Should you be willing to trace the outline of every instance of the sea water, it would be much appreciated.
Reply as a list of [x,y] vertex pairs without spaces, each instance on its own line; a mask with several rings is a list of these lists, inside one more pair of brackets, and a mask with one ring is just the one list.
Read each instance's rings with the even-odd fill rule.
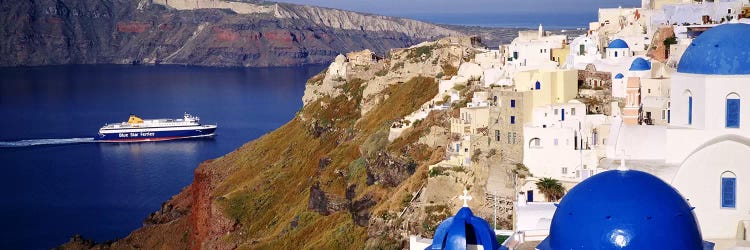
[[[323,70],[324,66],[311,66],[276,68],[221,68],[170,66],[90,65],[0,68],[0,177],[0,220],[5,231],[0,236],[0,249],[47,249],[60,245],[76,234],[99,241],[125,237],[133,230],[139,227],[149,214],[159,209],[162,203],[191,183],[194,171],[200,162],[221,156],[289,121],[300,108],[306,79]],[[126,121],[131,113],[146,118],[181,118],[185,112],[200,116],[202,123],[219,124],[215,138],[135,143],[98,143],[93,141],[100,127],[106,123]]]

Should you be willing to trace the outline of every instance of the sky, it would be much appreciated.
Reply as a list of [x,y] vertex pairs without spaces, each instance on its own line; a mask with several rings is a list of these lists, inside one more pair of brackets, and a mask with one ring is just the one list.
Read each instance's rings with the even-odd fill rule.
[[409,17],[410,16],[423,16],[427,14],[484,14],[518,12],[535,12],[552,13],[556,12],[573,13],[595,13],[599,7],[631,7],[640,6],[640,0],[277,0],[280,2],[284,2],[327,7],[386,15]]

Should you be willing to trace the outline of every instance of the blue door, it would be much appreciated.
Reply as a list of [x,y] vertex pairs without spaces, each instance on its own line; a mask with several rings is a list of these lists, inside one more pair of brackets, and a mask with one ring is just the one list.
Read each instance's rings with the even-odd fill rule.
[[533,202],[533,190],[529,190],[528,192],[527,190],[527,202]]
[[561,120],[564,121],[565,119],[565,109],[561,109]]

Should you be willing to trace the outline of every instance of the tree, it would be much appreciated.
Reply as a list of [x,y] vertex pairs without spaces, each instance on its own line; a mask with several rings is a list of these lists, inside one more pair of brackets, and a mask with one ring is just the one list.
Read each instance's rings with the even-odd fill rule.
[[677,44],[678,43],[675,36],[671,36],[673,37],[666,38],[663,42],[664,47],[665,45],[665,58],[668,58],[671,45]]
[[566,190],[558,180],[551,178],[546,178],[546,177],[537,181],[536,184],[537,189],[543,194],[544,194],[548,202],[559,201],[565,194]]

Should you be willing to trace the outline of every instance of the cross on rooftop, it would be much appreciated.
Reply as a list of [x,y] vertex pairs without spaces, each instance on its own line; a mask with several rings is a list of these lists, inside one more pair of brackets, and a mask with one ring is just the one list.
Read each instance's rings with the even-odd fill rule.
[[464,207],[468,207],[468,201],[473,199],[472,198],[469,194],[468,196],[468,191],[465,189],[464,188],[463,195],[459,196],[458,198],[464,201],[463,206]]

